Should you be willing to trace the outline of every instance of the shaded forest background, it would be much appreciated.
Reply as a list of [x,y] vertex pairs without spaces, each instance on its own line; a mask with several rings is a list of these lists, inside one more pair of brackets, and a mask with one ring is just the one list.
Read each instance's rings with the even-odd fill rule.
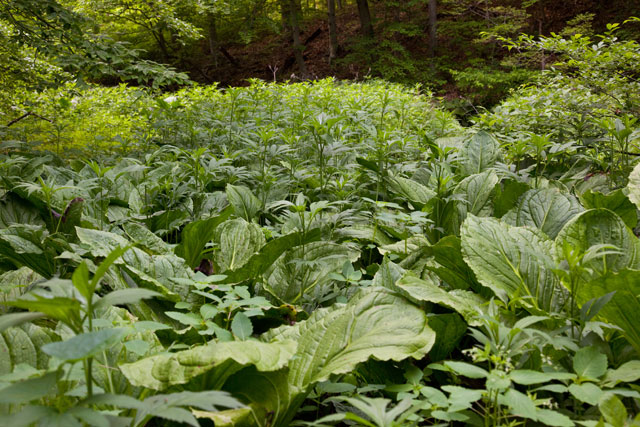
[[[410,85],[419,84],[441,96],[459,113],[474,113],[478,107],[491,107],[506,96],[509,90],[531,80],[541,70],[553,65],[554,56],[543,51],[524,53],[504,48],[504,40],[525,33],[535,35],[561,34],[566,37],[601,33],[609,23],[640,15],[640,2],[633,0],[575,0],[559,2],[555,0],[152,0],[141,1],[120,0],[15,0],[3,2],[0,14],[0,59],[3,64],[0,79],[5,89],[24,87],[31,89],[69,78],[112,85],[122,82],[174,88],[188,81],[243,87],[252,78],[274,81],[295,81],[328,77],[358,80],[373,76]],[[634,23],[617,34],[621,37],[638,38],[640,24]]]

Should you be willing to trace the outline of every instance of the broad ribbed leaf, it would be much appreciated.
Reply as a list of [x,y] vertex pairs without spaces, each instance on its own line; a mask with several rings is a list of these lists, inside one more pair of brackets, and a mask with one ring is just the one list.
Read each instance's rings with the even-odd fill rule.
[[640,352],[640,271],[626,269],[616,273],[611,272],[579,287],[576,297],[580,303],[585,303],[591,299],[600,297],[611,292],[615,292],[611,300],[600,310],[599,315],[608,322],[621,328],[625,336],[638,352]]
[[429,269],[435,273],[452,288],[461,289],[467,289],[472,288],[476,291],[479,291],[481,287],[478,283],[474,273],[464,261],[461,249],[461,239],[455,236],[446,236],[433,245],[428,248],[428,253],[432,255],[440,267],[429,267]]
[[410,274],[405,274],[401,279],[397,281],[396,286],[415,300],[429,302],[441,305],[451,309],[462,315],[466,322],[477,327],[481,323],[476,319],[481,312],[481,308],[486,302],[482,297],[473,292],[458,289],[450,291],[446,291],[431,281],[418,278]]
[[329,274],[341,272],[345,261],[353,262],[358,259],[360,254],[346,245],[323,241],[296,247],[287,252],[274,263],[272,272],[269,276],[265,287],[268,292],[280,301],[291,304],[298,302],[303,295],[309,292],[315,287],[323,284],[330,280]]
[[637,164],[629,176],[629,181],[627,187],[629,198],[640,210],[640,164]]
[[418,208],[421,208],[429,202],[436,194],[434,191],[419,183],[413,180],[397,176],[388,179],[389,189],[394,193],[409,201]]
[[638,209],[629,199],[624,193],[622,189],[620,189],[613,192],[606,194],[589,190],[579,196],[585,208],[590,209],[605,208],[614,212],[619,215],[628,227],[632,229],[635,228],[638,222]]
[[463,147],[460,151],[459,159],[460,165],[460,171],[462,175],[467,176],[479,173],[495,165],[500,156],[500,146],[497,140],[491,135],[484,131],[480,131],[473,136]]
[[475,174],[468,177],[461,181],[455,188],[454,193],[465,195],[464,201],[459,203],[458,206],[461,222],[465,219],[468,213],[478,216],[488,216],[492,214],[493,208],[490,202],[495,186],[499,183],[500,179],[494,171],[489,170],[481,173]]
[[242,269],[235,271],[230,271],[225,273],[227,277],[223,283],[238,283],[250,279],[255,278],[266,272],[279,257],[289,249],[305,244],[317,241],[321,238],[321,230],[317,228],[306,233],[298,232],[285,235],[272,240],[262,247],[258,253],[250,257]]
[[185,227],[181,234],[181,241],[175,250],[175,254],[183,258],[191,268],[197,267],[201,260],[203,251],[207,243],[213,239],[215,231],[218,225],[228,219],[233,209],[229,207],[217,216],[202,220],[192,222]]
[[128,240],[123,237],[116,234],[104,231],[76,227],[76,232],[81,245],[90,251],[93,256],[106,258],[113,251],[119,247],[125,247],[129,245]]
[[[0,260],[4,259],[12,264],[17,268],[28,267],[45,278],[51,278],[56,272],[55,266],[56,262],[54,258],[59,255],[62,250],[67,249],[67,244],[63,241],[50,239],[50,237],[44,228],[24,224],[22,225],[13,225],[5,229],[0,229]],[[46,244],[43,243],[47,237]]]
[[249,189],[243,186],[236,186],[231,184],[227,184],[226,189],[226,193],[228,201],[233,207],[235,215],[248,221],[252,220],[261,208],[261,202]]
[[220,272],[224,272],[228,270],[236,271],[245,265],[251,257],[259,251],[265,244],[265,238],[261,228],[257,225],[240,218],[226,221],[217,227],[215,233],[215,241],[219,244],[219,249],[214,258],[215,262],[220,268]]
[[608,271],[618,271],[625,268],[640,269],[640,241],[626,225],[622,219],[612,211],[605,209],[593,209],[584,212],[567,223],[556,239],[556,251],[558,255],[562,254],[563,247],[567,245],[580,254],[586,253],[594,245],[614,245],[618,253],[611,253],[604,256],[599,256],[587,262],[583,266],[592,270],[584,275],[585,280],[592,280]]
[[253,365],[261,372],[278,370],[284,367],[296,351],[296,343],[291,340],[274,343],[268,343],[256,341],[215,342],[188,350],[172,354],[163,354],[149,357],[133,363],[121,365],[120,369],[131,383],[136,386],[142,386],[156,390],[162,390],[172,385],[185,384],[195,377],[203,374],[208,373],[207,382],[213,389],[219,389],[230,375],[246,366]]
[[577,199],[572,195],[563,193],[556,189],[534,189],[528,191],[521,196],[515,208],[506,214],[503,220],[511,225],[520,226],[527,226],[539,229],[552,239],[555,238],[566,223],[575,216],[584,211]]
[[481,218],[470,215],[461,228],[462,248],[465,260],[473,270],[481,284],[491,289],[504,301],[516,297],[530,297],[527,302],[536,308],[548,311],[558,311],[563,307],[567,298],[567,292],[553,272],[556,266],[553,256],[553,243],[541,233],[528,228],[511,226],[493,218]]
[[12,224],[22,224],[43,225],[45,224],[40,215],[40,212],[28,202],[12,193],[7,193],[0,201],[0,228],[5,228]]
[[331,375],[351,372],[358,364],[372,357],[378,360],[390,360],[399,361],[411,357],[420,359],[432,348],[436,334],[429,328],[427,318],[424,312],[395,293],[383,288],[371,287],[358,293],[345,305],[338,305],[325,309],[316,310],[309,319],[292,326],[284,326],[266,333],[264,339],[293,340],[298,341],[298,349],[287,370],[264,375],[252,370],[245,370],[230,379],[227,389],[248,399],[259,413],[274,411],[273,426],[287,426],[312,386],[317,382],[327,380]]
[[132,241],[141,246],[156,254],[166,254],[170,253],[170,246],[168,245],[160,238],[143,225],[136,223],[128,223],[123,226],[125,231]]
[[8,328],[0,334],[0,375],[12,372],[16,365],[24,363],[38,369],[46,369],[48,365],[49,356],[42,351],[42,347],[59,339],[52,330],[27,323],[18,326]]

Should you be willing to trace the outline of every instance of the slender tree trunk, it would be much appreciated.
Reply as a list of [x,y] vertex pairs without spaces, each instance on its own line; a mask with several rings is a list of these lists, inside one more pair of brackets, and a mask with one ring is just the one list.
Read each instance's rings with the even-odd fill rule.
[[280,7],[281,19],[282,31],[285,33],[289,32],[290,26],[290,0],[280,0]]
[[330,40],[329,53],[329,62],[332,63],[337,56],[338,50],[338,42],[337,29],[335,9],[335,0],[327,0],[328,10],[328,19]]
[[357,0],[357,3],[360,20],[361,26],[361,31],[364,36],[368,37],[372,37],[374,36],[372,24],[370,12],[368,2],[368,0]]
[[429,56],[433,58],[437,47],[437,0],[429,0],[428,9],[429,7],[429,24],[428,22],[429,30],[429,36],[430,40],[429,49]]
[[212,14],[209,18],[208,39],[209,37],[209,50],[214,62],[214,65],[217,69],[218,65],[218,49],[219,51],[218,42],[217,28],[216,21],[216,17]]
[[307,71],[303,56],[303,51],[304,47],[301,42],[300,37],[299,18],[298,14],[300,5],[298,0],[289,0],[290,12],[290,21],[293,39],[293,44],[294,54],[301,76],[303,79],[307,77]]
[[337,5],[339,10],[342,10],[343,9],[343,5],[342,0],[337,0]]
[[157,30],[152,32],[157,42],[161,52],[163,60],[166,64],[169,60],[169,54],[167,44],[163,34],[163,29],[162,28],[158,28]]

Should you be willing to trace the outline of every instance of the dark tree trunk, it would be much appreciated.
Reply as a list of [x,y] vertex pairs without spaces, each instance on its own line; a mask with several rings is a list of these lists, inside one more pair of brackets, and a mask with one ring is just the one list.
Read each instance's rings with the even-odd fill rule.
[[364,36],[368,37],[372,37],[374,36],[372,24],[370,12],[368,2],[368,0],[357,0],[357,3],[360,20],[361,26],[361,31]]
[[215,15],[211,14],[209,18],[208,38],[209,40],[209,50],[214,62],[214,65],[217,69],[218,65],[218,54],[219,48],[217,30],[216,19]]
[[429,49],[429,53],[430,57],[435,57],[435,53],[437,46],[437,0],[429,0],[428,9],[429,7],[429,36],[430,40]]
[[289,0],[290,17],[290,21],[292,33],[294,55],[300,72],[301,78],[305,79],[307,76],[307,71],[303,56],[303,51],[304,47],[301,42],[300,38],[299,17],[299,0]]
[[285,33],[289,32],[290,28],[290,0],[280,0],[280,7],[281,19],[282,31]]
[[342,10],[343,6],[342,0],[337,0],[337,3],[338,9]]
[[337,56],[338,50],[338,42],[337,29],[335,9],[335,0],[328,0],[328,19],[330,40],[329,53],[329,60],[331,64]]

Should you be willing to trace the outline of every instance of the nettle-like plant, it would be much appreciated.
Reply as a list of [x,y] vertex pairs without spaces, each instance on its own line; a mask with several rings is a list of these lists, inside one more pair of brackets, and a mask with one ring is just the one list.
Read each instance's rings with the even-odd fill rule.
[[[634,232],[638,223],[640,167],[616,151],[635,149],[635,121],[611,117],[594,123],[587,112],[561,129],[531,124],[505,136],[472,129],[463,132],[448,113],[433,109],[428,96],[380,81],[346,84],[326,80],[283,86],[254,81],[249,88],[188,88],[158,100],[136,88],[145,120],[132,120],[127,145],[145,150],[123,159],[98,150],[90,161],[34,152],[25,143],[5,142],[0,151],[0,301],[6,302],[0,322],[0,409],[12,425],[33,424],[39,418],[68,425],[87,423],[131,425],[210,422],[220,425],[325,425],[349,422],[379,426],[467,423],[475,425],[625,425],[636,415],[638,393],[640,245]],[[605,141],[591,141],[592,132],[606,134]],[[70,135],[61,127],[61,147]],[[562,103],[546,105],[563,112]]]
[[[115,290],[99,297],[95,294],[101,281],[113,263],[130,248],[125,247],[113,250],[97,268],[91,278],[88,263],[82,262],[75,270],[71,280],[55,279],[38,284],[36,288],[19,299],[4,302],[5,305],[30,310],[26,312],[5,314],[0,321],[8,336],[26,329],[17,325],[43,318],[58,322],[55,330],[28,324],[29,336],[22,332],[25,342],[13,341],[8,342],[11,357],[5,360],[13,364],[13,372],[3,377],[6,386],[0,391],[0,400],[8,409],[7,419],[14,425],[28,425],[38,420],[72,425],[86,423],[92,425],[108,425],[115,420],[134,426],[144,425],[154,416],[198,426],[195,416],[183,407],[196,407],[204,411],[216,411],[218,407],[240,407],[239,402],[222,392],[187,392],[145,397],[130,387],[116,369],[117,364],[127,360],[137,353],[145,353],[144,348],[158,347],[159,343],[152,331],[165,325],[144,325],[132,322],[116,305],[135,304],[142,300],[161,296],[156,292],[146,289],[135,288]],[[31,357],[19,360],[20,347],[30,343],[32,356],[38,360],[37,366],[30,365]],[[46,338],[41,348],[35,348],[37,336],[36,331]]]

